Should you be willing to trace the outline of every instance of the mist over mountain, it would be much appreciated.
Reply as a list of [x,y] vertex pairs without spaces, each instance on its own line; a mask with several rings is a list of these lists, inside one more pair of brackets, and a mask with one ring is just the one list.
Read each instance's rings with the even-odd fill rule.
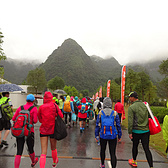
[[29,71],[34,69],[39,66],[40,63],[38,61],[32,60],[20,60],[8,58],[6,60],[2,60],[0,64],[4,67],[4,79],[8,80],[9,82],[17,84],[21,84],[26,78],[28,74]]
[[[104,84],[110,79],[120,78],[121,74],[122,64],[121,66],[117,60],[112,55],[105,59],[99,56],[94,55],[90,56],[87,55],[84,50],[74,39],[68,39],[63,42],[61,46],[54,50],[51,55],[49,55],[45,62],[41,63],[37,61],[33,60],[17,60],[8,58],[7,60],[1,61],[1,65],[3,65],[5,71],[4,78],[9,81],[13,83],[20,84],[25,80],[27,76],[29,71],[35,69],[36,67],[40,67],[44,69],[46,73],[46,77],[47,81],[48,81],[56,76],[58,76],[64,79],[66,85],[73,86],[79,90],[88,89],[93,94],[99,86]],[[142,70],[149,74],[151,79],[154,83],[162,79],[163,79],[163,75],[158,72],[159,66],[162,60],[152,61],[153,62],[139,63],[131,63],[126,65],[128,70],[130,68],[137,72],[142,71]]]

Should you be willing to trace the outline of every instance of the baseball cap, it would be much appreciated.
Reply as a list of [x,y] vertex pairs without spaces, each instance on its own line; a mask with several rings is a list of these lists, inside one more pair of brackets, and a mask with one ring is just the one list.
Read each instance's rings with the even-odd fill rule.
[[28,100],[33,102],[35,99],[34,95],[32,94],[28,94],[30,95],[27,95],[26,101],[28,101]]
[[131,91],[128,97],[131,97],[138,98],[138,96],[137,92],[133,91],[132,93]]

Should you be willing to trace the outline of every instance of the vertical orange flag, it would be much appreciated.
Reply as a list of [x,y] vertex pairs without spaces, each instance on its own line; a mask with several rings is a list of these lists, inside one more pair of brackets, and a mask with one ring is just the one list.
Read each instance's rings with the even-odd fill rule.
[[98,95],[98,91],[95,96],[95,99],[97,99]]
[[110,95],[110,88],[111,80],[108,80],[107,85],[107,97],[111,96]]
[[124,106],[124,101],[125,87],[125,78],[126,72],[126,68],[125,64],[122,68],[121,75],[121,102]]
[[102,85],[99,90],[99,97],[102,97]]

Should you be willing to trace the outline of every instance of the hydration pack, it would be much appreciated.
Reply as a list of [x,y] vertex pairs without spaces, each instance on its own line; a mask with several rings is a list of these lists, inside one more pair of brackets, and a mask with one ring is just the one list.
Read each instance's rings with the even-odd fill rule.
[[35,107],[33,106],[32,106],[27,110],[24,109],[24,106],[21,106],[21,111],[20,111],[18,116],[16,118],[16,120],[15,120],[11,129],[11,132],[14,137],[18,137],[29,136],[30,134],[31,127],[30,126],[30,111]]
[[101,117],[101,127],[100,134],[103,139],[114,139],[116,137],[117,131],[114,124],[115,119],[115,115],[116,115],[112,109],[112,111],[110,115],[105,115],[104,111],[102,109],[101,114],[102,112]]
[[64,109],[63,107],[64,112],[71,112],[71,108],[70,101],[65,101],[64,104]]
[[80,113],[81,112],[83,115],[85,112],[86,104],[82,104],[81,107]]

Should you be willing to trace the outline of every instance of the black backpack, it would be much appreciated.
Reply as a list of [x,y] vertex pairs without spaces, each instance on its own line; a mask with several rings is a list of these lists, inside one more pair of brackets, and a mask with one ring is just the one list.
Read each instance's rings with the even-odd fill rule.
[[73,103],[75,114],[78,114],[78,108],[76,104],[77,103],[73,101]]

